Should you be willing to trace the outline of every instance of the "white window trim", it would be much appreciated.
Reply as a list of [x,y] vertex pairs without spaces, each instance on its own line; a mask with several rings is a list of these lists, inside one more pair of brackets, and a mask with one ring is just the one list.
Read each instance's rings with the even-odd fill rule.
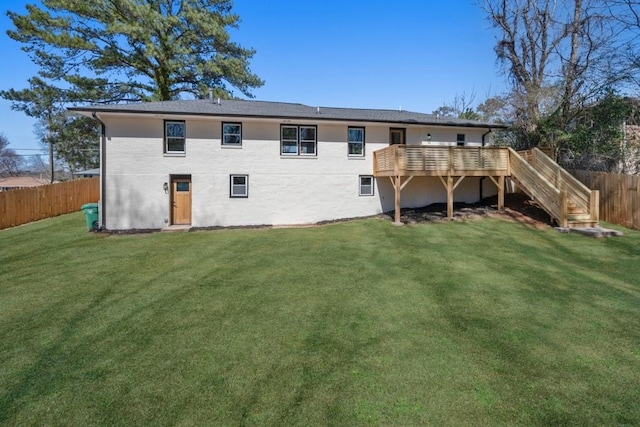
[[[365,131],[365,127],[350,126],[348,127],[347,136],[347,151],[348,157],[356,157],[358,158],[365,157],[365,138],[366,140]],[[349,140],[349,130],[352,130],[350,129],[355,129],[362,130],[362,136],[363,138],[361,142],[359,141],[353,142]],[[357,143],[362,145],[362,153],[360,154],[353,154],[349,153],[349,148],[350,144],[355,144]]]
[[[466,134],[462,133],[458,133],[456,136],[456,146],[466,146]],[[462,139],[458,138],[462,135]]]
[[[238,148],[242,147],[242,122],[222,122],[221,127],[221,147],[231,147]],[[226,125],[239,126],[239,143],[225,143],[225,134],[224,130]],[[235,134],[227,134],[230,135],[237,135]]]
[[[230,187],[229,198],[248,198],[248,185],[249,187],[248,178],[248,174],[230,174]],[[245,179],[244,185],[234,184],[234,178],[241,177]],[[244,194],[234,194],[234,188],[237,187],[244,188]]]
[[[363,197],[367,197],[374,196],[375,192],[375,184],[374,177],[371,175],[360,175],[359,178],[359,196]],[[371,189],[370,193],[364,193],[363,190],[362,178],[369,178],[371,181]]]
[[[186,155],[186,122],[178,120],[164,120],[164,154],[167,156],[174,156],[178,157]],[[183,141],[183,145],[184,149],[181,151],[173,150],[169,150],[169,137],[167,133],[167,124],[182,124],[184,128],[184,137],[181,137]],[[177,137],[171,137],[175,139],[179,139],[180,137],[176,138]]]

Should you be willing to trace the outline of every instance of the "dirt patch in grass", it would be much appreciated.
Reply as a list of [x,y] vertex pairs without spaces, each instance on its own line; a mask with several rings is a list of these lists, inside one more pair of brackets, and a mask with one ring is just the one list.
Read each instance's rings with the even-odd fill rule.
[[[510,193],[505,195],[505,210],[500,212],[497,208],[497,196],[487,198],[476,204],[454,203],[454,221],[463,221],[489,217],[499,218],[525,224],[533,228],[546,228],[552,225],[551,217],[525,194]],[[444,202],[418,208],[405,208],[401,210],[401,221],[406,224],[415,224],[431,222],[447,221],[447,206]],[[395,212],[391,211],[384,215],[392,220]]]

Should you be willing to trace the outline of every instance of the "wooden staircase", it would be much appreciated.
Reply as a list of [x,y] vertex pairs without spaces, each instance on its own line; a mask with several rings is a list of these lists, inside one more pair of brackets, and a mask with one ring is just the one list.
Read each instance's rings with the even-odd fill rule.
[[509,149],[509,154],[511,169],[511,177],[524,192],[530,197],[556,221],[559,226],[567,228],[579,228],[594,227],[598,225],[599,213],[599,194],[597,190],[590,190],[539,149],[535,148],[531,150],[520,152]]

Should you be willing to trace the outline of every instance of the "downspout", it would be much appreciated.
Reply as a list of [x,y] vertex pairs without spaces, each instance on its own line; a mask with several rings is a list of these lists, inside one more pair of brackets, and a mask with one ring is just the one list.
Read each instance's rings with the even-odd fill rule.
[[[483,183],[486,178],[484,176],[480,178],[479,187],[479,201],[483,201]],[[484,148],[486,144],[485,137],[492,132],[492,129],[489,129],[488,131],[483,134],[481,138],[482,146]]]
[[106,159],[106,124],[98,117],[96,111],[92,112],[92,117],[99,122],[101,126],[100,149],[100,186],[99,217],[99,222],[101,230],[105,228],[105,208],[106,204],[105,197]]

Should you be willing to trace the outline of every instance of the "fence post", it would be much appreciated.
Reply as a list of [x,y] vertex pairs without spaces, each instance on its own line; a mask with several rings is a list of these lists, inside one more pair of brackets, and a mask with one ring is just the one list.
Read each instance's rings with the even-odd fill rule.
[[632,185],[634,185],[635,193],[631,193],[634,195],[633,210],[632,214],[633,220],[633,227],[637,229],[640,228],[640,176],[636,175],[633,179]]

